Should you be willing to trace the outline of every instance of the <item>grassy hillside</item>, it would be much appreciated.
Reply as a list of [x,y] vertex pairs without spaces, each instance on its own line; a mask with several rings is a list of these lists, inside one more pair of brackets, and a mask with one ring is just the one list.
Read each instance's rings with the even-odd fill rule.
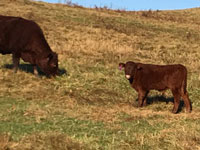
[[[30,65],[21,61],[20,71],[16,74],[13,73],[11,55],[0,55],[0,150],[23,150],[27,149],[36,150],[94,149],[123,150],[147,150],[151,149],[190,150],[196,150],[200,148],[200,43],[200,9],[198,8],[184,10],[168,11],[139,11],[127,12],[119,10],[115,11],[99,8],[93,9],[89,9],[58,4],[51,4],[26,0],[0,0],[0,15],[6,15],[19,16],[36,21],[40,25],[44,32],[47,40],[53,51],[57,52],[59,56],[59,66],[61,70],[66,70],[66,73],[53,79],[49,79],[43,76],[38,78],[32,74],[32,69]],[[169,90],[163,98],[160,93],[156,91],[150,91],[148,100],[152,103],[143,108],[136,108],[137,93],[130,86],[128,82],[124,77],[124,73],[118,70],[118,63],[131,60],[144,63],[163,64],[169,64],[180,63],[186,66],[188,70],[188,88],[189,96],[192,102],[193,110],[191,114],[186,114],[184,106],[180,113],[175,115],[171,113],[173,105],[171,92]]]

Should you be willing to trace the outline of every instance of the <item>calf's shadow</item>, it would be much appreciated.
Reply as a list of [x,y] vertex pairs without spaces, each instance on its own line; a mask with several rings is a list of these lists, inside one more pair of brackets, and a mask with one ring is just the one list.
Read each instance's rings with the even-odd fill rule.
[[[154,103],[161,102],[165,102],[167,104],[170,102],[174,103],[174,97],[166,97],[162,95],[157,95],[155,96],[147,96],[147,105],[150,105]],[[179,109],[178,107],[178,112],[177,113],[181,111],[183,109],[184,105],[184,103],[182,99],[180,101]],[[138,100],[139,99],[135,100],[138,101]]]
[[[19,70],[21,70],[25,72],[34,74],[33,67],[31,64],[19,64]],[[61,76],[68,73],[67,72],[65,69],[60,69],[59,67],[58,72],[59,72],[58,76]],[[13,69],[14,68],[13,64],[6,64],[2,67],[9,69]],[[41,76],[46,76],[40,69],[38,66],[37,69],[40,77]]]

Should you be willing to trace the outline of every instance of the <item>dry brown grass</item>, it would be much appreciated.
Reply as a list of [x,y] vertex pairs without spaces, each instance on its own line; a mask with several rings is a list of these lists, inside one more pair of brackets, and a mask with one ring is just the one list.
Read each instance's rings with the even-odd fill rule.
[[[200,9],[191,9],[175,11],[136,11],[132,12],[108,10],[109,9],[88,9],[79,7],[57,4],[51,4],[26,0],[2,0],[0,3],[0,15],[8,15],[19,16],[36,21],[40,25],[44,32],[48,42],[53,50],[59,54],[59,67],[66,70],[67,74],[51,79],[45,77],[37,78],[30,71],[30,66],[26,67],[21,64],[21,70],[16,74],[5,65],[11,64],[11,56],[1,56],[0,66],[0,96],[1,100],[0,123],[0,134],[0,147],[4,149],[77,149],[153,149],[199,149],[199,130],[200,104],[199,100],[200,84],[200,49],[199,42],[200,38],[199,29],[200,17],[199,19]],[[180,63],[185,65],[188,69],[188,89],[193,105],[193,112],[190,114],[186,114],[183,109],[181,113],[176,115],[169,113],[173,106],[172,103],[161,102],[154,96],[160,93],[153,90],[149,95],[155,101],[151,105],[139,109],[133,106],[137,97],[137,93],[132,89],[124,78],[123,73],[117,70],[119,62],[123,62],[128,60],[138,61],[143,63],[164,64]],[[168,91],[165,97],[172,97],[171,93]],[[13,120],[7,124],[7,120]],[[26,129],[26,125],[31,127]],[[21,125],[25,129],[20,129]],[[7,126],[13,127],[8,129]]]

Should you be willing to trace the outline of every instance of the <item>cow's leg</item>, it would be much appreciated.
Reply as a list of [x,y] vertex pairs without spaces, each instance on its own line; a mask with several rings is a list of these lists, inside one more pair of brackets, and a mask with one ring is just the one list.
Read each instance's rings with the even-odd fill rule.
[[148,92],[146,91],[142,91],[142,90],[138,92],[138,107],[142,107],[145,100],[145,104],[146,102],[146,97]]
[[172,91],[174,98],[174,106],[172,112],[173,113],[177,113],[178,111],[178,107],[179,109],[181,95],[178,89],[172,89]]
[[187,90],[186,92],[182,91],[181,94],[182,98],[183,98],[186,109],[187,112],[190,113],[192,109],[191,103],[189,98]]
[[19,65],[20,57],[18,57],[14,54],[12,54],[13,65],[14,67],[14,72],[16,73],[18,70]]
[[37,66],[35,65],[33,65],[33,74],[37,76],[39,75],[39,73],[37,69]]

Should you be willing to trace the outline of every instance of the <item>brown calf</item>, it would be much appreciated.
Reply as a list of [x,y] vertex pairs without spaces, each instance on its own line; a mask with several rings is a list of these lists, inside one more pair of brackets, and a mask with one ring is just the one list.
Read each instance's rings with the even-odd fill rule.
[[130,61],[129,60],[126,64],[122,63],[119,64],[120,69],[124,68],[125,72],[125,76],[129,81],[131,85],[138,93],[138,106],[141,107],[146,104],[146,99],[147,95],[150,90],[156,90],[161,91],[169,89],[171,90],[174,97],[174,106],[172,111],[173,113],[177,113],[179,108],[180,100],[181,96],[183,98],[186,108],[186,112],[191,112],[192,109],[190,99],[189,101],[188,93],[186,89],[187,83],[187,70],[184,66],[179,64],[171,65],[159,65],[147,64],[137,63]]

